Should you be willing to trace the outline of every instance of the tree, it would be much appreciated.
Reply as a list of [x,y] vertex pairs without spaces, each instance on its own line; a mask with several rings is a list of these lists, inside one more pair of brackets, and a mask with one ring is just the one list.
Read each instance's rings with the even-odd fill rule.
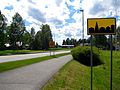
[[82,41],[82,39],[77,40],[79,41],[75,40],[76,44],[75,46],[80,45],[81,45]]
[[46,51],[49,47],[49,40],[53,40],[52,37],[52,35],[50,27],[48,24],[43,25],[41,26],[42,36],[41,40],[42,42],[42,49],[46,49]]
[[77,46],[78,43],[76,39],[70,38],[72,39],[67,38],[66,40],[63,40],[62,45],[72,45]]
[[27,31],[25,31],[24,35],[23,33],[22,42],[22,48],[24,49],[28,49],[30,45],[31,41],[31,36],[29,32]]
[[1,12],[0,10],[0,50],[1,50],[5,49],[6,37],[6,33],[5,35],[6,31],[6,18]]
[[69,40],[69,44],[67,45],[72,45],[76,46],[77,44],[77,40],[72,38],[73,39]]
[[31,34],[30,32],[31,36],[31,37],[34,41],[35,37],[35,30],[32,26],[31,30]]
[[90,43],[91,39],[91,37],[90,37],[85,41],[88,43]]
[[49,40],[52,40],[52,36],[50,26],[47,24],[43,25],[41,25],[40,29],[42,29],[35,34],[35,29],[33,28],[31,28],[31,40],[30,49],[37,49],[37,50],[41,49],[45,49],[45,50],[49,49]]
[[34,49],[35,39],[35,30],[32,26],[30,34],[31,38],[30,47],[30,49]]
[[9,30],[10,34],[9,32],[10,44],[12,49],[16,49],[22,45],[22,37],[25,30],[25,25],[23,20],[19,13],[17,13],[13,16],[12,21],[12,22],[10,26],[10,32]]
[[59,43],[58,45],[57,41],[55,47],[58,48],[59,47]]
[[40,31],[39,30],[35,36],[35,40],[33,46],[34,44],[34,49],[40,50],[41,48],[42,50],[42,32]]
[[75,39],[71,38],[70,43],[70,45],[74,45],[74,40]]
[[63,39],[62,45],[66,45],[66,41],[64,40]]
[[70,45],[71,41],[68,37],[66,40],[66,44],[69,45]]
[[120,46],[120,25],[117,29],[116,35],[117,37],[117,45]]
[[101,48],[106,48],[107,46],[106,47],[107,43],[107,37],[104,35],[94,35],[93,39],[93,43],[96,47]]

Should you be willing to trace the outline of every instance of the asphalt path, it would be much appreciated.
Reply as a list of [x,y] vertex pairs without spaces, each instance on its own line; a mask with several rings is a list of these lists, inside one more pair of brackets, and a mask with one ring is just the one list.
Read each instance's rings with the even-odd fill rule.
[[47,52],[41,53],[27,54],[14,55],[0,56],[0,63],[14,61],[21,60],[33,58],[39,57],[48,56],[51,54],[51,55],[56,54],[67,53],[71,51],[56,51],[54,52]]
[[20,68],[12,70],[2,73],[0,73],[0,90],[40,90],[46,82],[50,79],[51,79],[52,76],[64,65],[72,59],[72,56],[71,55],[67,55],[65,56],[61,56],[63,57],[56,58],[49,60],[41,62],[27,66]]

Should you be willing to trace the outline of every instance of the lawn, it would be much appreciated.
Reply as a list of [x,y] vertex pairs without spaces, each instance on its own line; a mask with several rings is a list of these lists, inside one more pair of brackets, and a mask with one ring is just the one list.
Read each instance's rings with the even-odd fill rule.
[[32,53],[45,52],[42,50],[2,50],[1,52],[0,50],[0,55],[5,55],[18,54],[23,54]]
[[[60,71],[56,73],[52,79],[48,81],[48,83],[41,89],[46,90],[90,90],[90,67],[83,65],[78,62],[74,60],[71,61],[64,66]],[[104,62],[104,64],[97,66],[93,67],[93,90],[110,90],[109,87],[110,67],[110,51],[101,51],[100,53],[100,57]],[[120,90],[120,52],[118,51],[114,51],[113,54],[113,90]]]
[[36,58],[23,60],[17,61],[8,62],[0,63],[0,72],[8,71],[9,70],[21,67],[35,63],[36,63],[47,60],[60,57],[61,56],[67,55],[71,53],[63,53],[61,54],[54,55],[41,57]]
[[72,48],[50,48],[49,50],[53,51],[64,50],[72,50]]
[[44,52],[49,51],[53,51],[66,50],[72,50],[69,48],[51,48],[48,50],[0,50],[0,56],[5,55],[10,55],[19,54],[23,54],[36,53]]

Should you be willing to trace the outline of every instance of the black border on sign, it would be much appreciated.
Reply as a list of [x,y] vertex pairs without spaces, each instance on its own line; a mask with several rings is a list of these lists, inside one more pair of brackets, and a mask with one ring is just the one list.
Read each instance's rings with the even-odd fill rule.
[[[116,18],[112,17],[114,18],[87,18],[87,35],[115,35],[116,33]],[[88,20],[93,20],[94,19],[114,19],[115,21],[115,28],[114,33],[89,33]]]

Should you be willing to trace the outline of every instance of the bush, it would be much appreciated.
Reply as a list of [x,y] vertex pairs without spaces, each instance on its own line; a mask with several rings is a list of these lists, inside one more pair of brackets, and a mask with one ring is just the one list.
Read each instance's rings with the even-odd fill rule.
[[[71,52],[74,59],[85,65],[90,66],[90,64],[91,58],[90,60],[91,55],[91,51],[90,47],[86,46],[83,47],[79,46],[75,48],[71,51]],[[93,47],[93,66],[99,65],[103,63],[102,62],[99,57],[99,49],[95,47]]]

